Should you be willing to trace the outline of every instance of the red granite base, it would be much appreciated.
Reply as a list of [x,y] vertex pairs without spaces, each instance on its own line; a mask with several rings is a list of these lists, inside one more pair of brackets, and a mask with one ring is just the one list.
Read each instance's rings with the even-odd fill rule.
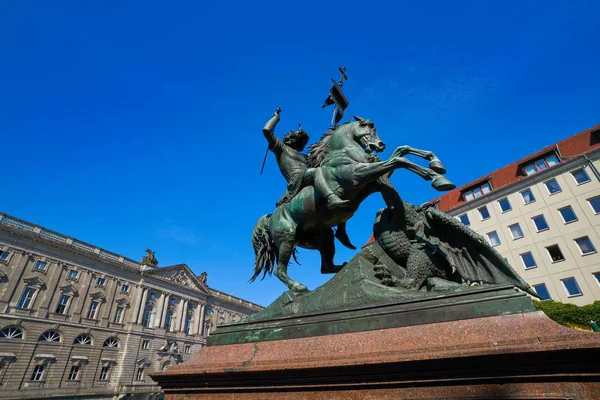
[[600,399],[600,334],[588,333],[571,330],[552,321],[540,312],[525,313],[328,336],[232,345],[205,347],[190,361],[151,375],[163,388],[168,399],[412,399]]

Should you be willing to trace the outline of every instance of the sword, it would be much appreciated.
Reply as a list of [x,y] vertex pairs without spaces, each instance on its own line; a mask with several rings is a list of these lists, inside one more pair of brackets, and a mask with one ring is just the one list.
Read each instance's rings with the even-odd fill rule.
[[[261,176],[262,174],[265,166],[269,151],[269,146],[267,146],[267,147],[263,161],[260,173]],[[278,107],[276,112],[277,112],[278,115],[281,111],[281,107]]]

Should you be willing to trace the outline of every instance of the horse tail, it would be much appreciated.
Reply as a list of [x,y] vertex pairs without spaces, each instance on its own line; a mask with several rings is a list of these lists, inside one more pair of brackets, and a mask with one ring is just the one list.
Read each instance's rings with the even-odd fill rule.
[[269,228],[269,220],[272,215],[268,214],[261,217],[257,222],[254,228],[251,241],[255,254],[255,265],[254,274],[248,282],[254,282],[257,277],[263,272],[262,280],[267,274],[272,274],[276,260],[276,253],[274,248],[274,244],[271,239]]

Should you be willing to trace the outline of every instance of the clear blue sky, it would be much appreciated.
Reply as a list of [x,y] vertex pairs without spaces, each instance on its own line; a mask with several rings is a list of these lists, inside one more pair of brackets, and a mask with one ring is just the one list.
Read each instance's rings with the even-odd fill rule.
[[[301,123],[314,141],[328,126],[332,110],[320,108],[339,65],[347,66],[349,78],[344,89],[351,103],[347,113],[372,118],[388,148],[383,155],[386,159],[394,146],[404,144],[432,150],[445,162],[449,179],[460,185],[574,133],[600,123],[600,3],[593,1],[448,1],[232,2],[208,1],[165,2],[147,1],[3,1],[0,16],[0,133],[2,149],[2,211],[139,260],[147,247],[154,249],[162,266],[186,262],[197,274],[207,270],[211,286],[262,304],[268,304],[285,289],[275,277],[247,285],[254,259],[249,239],[255,220],[269,212],[286,187],[271,155],[264,176],[258,176],[266,144],[260,130],[277,106],[283,107],[279,135]],[[375,211],[384,204],[379,197],[371,197],[348,224],[349,235],[358,246],[369,238]],[[428,183],[399,170],[392,181],[408,201],[420,203],[438,195]],[[304,249],[300,254],[301,267],[291,266],[291,276],[314,288],[330,278],[319,274],[318,256]],[[353,253],[341,249],[336,261],[350,260]]]

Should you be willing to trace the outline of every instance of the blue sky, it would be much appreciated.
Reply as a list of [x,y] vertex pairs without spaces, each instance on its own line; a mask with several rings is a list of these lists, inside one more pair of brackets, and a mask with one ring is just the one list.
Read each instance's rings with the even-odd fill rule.
[[[2,147],[2,211],[139,260],[147,247],[154,249],[162,266],[186,262],[197,274],[207,270],[210,286],[267,305],[285,289],[275,277],[247,285],[254,260],[249,238],[256,219],[270,212],[286,186],[271,155],[263,176],[258,176],[266,145],[260,129],[278,105],[283,108],[279,135],[301,123],[315,141],[328,126],[332,110],[320,108],[339,65],[347,66],[349,79],[344,88],[350,104],[347,114],[372,118],[388,148],[382,157],[387,158],[395,146],[405,144],[434,151],[446,164],[449,179],[460,185],[574,133],[600,123],[600,47],[600,3],[593,1],[553,1],[293,2],[143,1],[118,2],[49,1],[4,1],[0,7],[0,132]],[[375,213],[384,203],[375,196],[366,201],[347,227],[352,240],[359,246],[369,238]],[[399,170],[392,180],[405,199],[418,204],[438,195],[428,183]],[[301,249],[301,266],[290,266],[291,276],[314,288],[330,278],[320,274],[317,253]],[[340,249],[336,261],[349,260],[354,253]]]

